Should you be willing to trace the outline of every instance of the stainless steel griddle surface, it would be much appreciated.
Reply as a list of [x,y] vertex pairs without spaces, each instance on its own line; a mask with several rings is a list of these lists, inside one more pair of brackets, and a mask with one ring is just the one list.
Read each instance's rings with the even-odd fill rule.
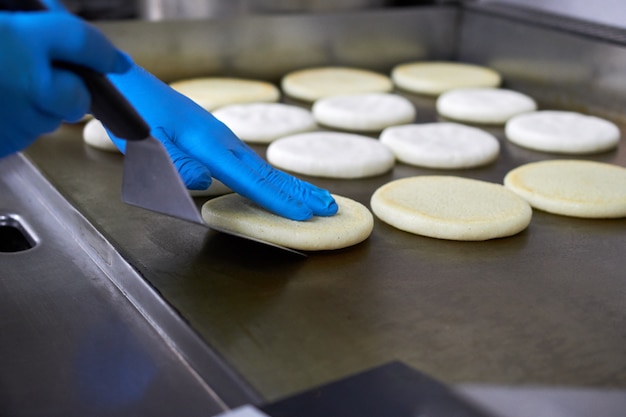
[[[626,387],[626,256],[626,220],[587,220],[554,215],[535,210],[529,229],[513,237],[482,242],[459,242],[433,239],[401,232],[377,220],[371,237],[362,244],[339,251],[312,253],[304,259],[120,203],[122,157],[88,148],[82,143],[80,126],[67,126],[36,143],[27,153],[47,177],[98,227],[186,321],[267,399],[276,399],[391,360],[400,360],[447,383],[467,382],[607,387]],[[486,167],[460,171],[436,171],[399,164],[388,174],[363,180],[338,180],[306,179],[369,206],[370,195],[380,186],[399,177],[433,174],[456,175],[500,183],[510,168],[533,161],[563,157],[526,150],[506,142],[501,128],[485,128],[499,137],[502,148],[498,161]],[[437,120],[432,99],[409,95],[418,108],[418,122]],[[626,149],[623,138],[618,150],[583,158],[626,166]],[[254,147],[263,156],[265,147]]]
[[[66,198],[100,231],[192,329],[173,325],[161,308],[142,298],[134,305],[147,316],[160,335],[169,339],[185,362],[229,407],[259,397],[245,385],[249,383],[269,401],[394,360],[402,361],[446,383],[479,383],[626,388],[626,232],[626,220],[587,220],[563,217],[535,211],[529,228],[517,236],[485,242],[458,242],[432,239],[401,232],[377,220],[370,240],[340,251],[312,253],[305,259],[120,203],[122,156],[91,149],[82,143],[81,126],[67,126],[35,143],[26,153]],[[626,91],[623,86],[626,63],[626,35],[607,39],[599,32],[520,13],[504,14],[471,2],[472,7],[420,7],[362,13],[262,16],[211,21],[115,22],[99,25],[108,36],[163,80],[206,74],[252,77],[276,81],[288,70],[323,64],[351,65],[386,72],[396,63],[420,59],[456,59],[493,66],[503,72],[507,87],[529,93],[545,108],[577,109],[621,120],[622,135],[626,134]],[[389,174],[362,180],[308,180],[369,206],[370,195],[380,186],[396,178],[432,174],[457,175],[500,183],[509,170],[524,163],[562,157],[522,149],[506,142],[501,128],[486,128],[500,138],[502,149],[499,159],[487,167],[461,171],[434,171],[398,164]],[[433,99],[411,96],[418,109],[417,122],[437,121]],[[624,136],[617,150],[585,158],[626,166]],[[202,339],[233,367],[234,374],[218,372],[211,350],[197,348]],[[254,147],[263,156],[265,147]],[[196,331],[200,341],[188,335]]]

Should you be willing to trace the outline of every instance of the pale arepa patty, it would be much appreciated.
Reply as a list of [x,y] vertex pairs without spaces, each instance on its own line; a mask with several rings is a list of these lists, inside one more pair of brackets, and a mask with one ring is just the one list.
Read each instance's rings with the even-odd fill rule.
[[319,216],[303,221],[291,220],[274,214],[260,207],[248,199],[237,194],[230,194],[209,200],[202,206],[202,217],[210,227],[257,239],[292,249],[309,251],[334,250],[354,245],[368,239],[373,229],[373,217],[371,213],[364,205],[345,197],[333,195],[338,207],[338,211],[335,215],[326,217]]
[[317,122],[323,125],[334,128],[357,132],[379,132],[387,127],[412,122],[416,116],[415,106],[407,99],[397,94],[385,93],[362,93],[356,94],[338,95],[320,99],[315,102],[312,108],[312,112]]
[[453,176],[420,176],[400,179],[386,184],[376,190],[371,198],[371,208],[378,218],[388,224],[401,230],[419,235],[443,239],[467,241],[478,241],[504,237],[519,233],[529,225],[533,211],[526,201],[501,185],[482,181]]
[[391,74],[392,80],[397,87],[411,92],[429,95],[438,95],[453,89],[475,87],[499,87],[501,83],[501,75],[496,71],[487,67],[467,63],[439,61],[424,61],[401,64],[393,68]]
[[462,88],[446,92],[439,96],[436,102],[436,109],[440,115],[454,120],[473,123],[494,124],[503,124],[512,117],[517,115],[537,110],[537,104],[532,98],[522,93],[512,90],[496,88]]
[[242,140],[249,143],[259,143],[264,144],[269,143],[281,137],[316,129],[317,125],[313,116],[309,110],[296,106],[280,103],[248,103],[244,104],[236,104],[222,107],[214,111],[213,115],[225,124]]
[[495,136],[481,129],[456,123],[444,122],[413,124],[389,127],[380,134],[380,141],[391,149],[399,161],[412,165],[438,169],[459,169],[479,166],[487,164],[497,159],[500,149],[499,141]]
[[205,109],[211,111],[226,105],[256,102],[277,102],[280,98],[280,91],[277,86],[268,82],[257,80],[235,78],[219,77],[200,77],[173,82],[169,85],[177,91],[191,99]]
[[568,216],[587,218],[620,218],[626,216],[626,168],[610,164],[598,162],[577,160],[550,160],[526,164],[512,170],[505,176],[504,185],[528,201],[533,207],[548,212]]
[[268,161],[276,167],[297,173],[313,176],[329,178],[349,179],[369,177],[379,175],[391,170],[395,163],[395,157],[389,148],[376,139],[351,133],[323,131],[298,134],[278,139],[269,145],[266,154]]
[[306,69],[295,71],[284,76],[281,81],[281,87],[284,93],[293,98],[309,102],[313,102],[318,99],[335,95],[380,92],[390,92],[393,88],[393,83],[388,76],[373,71],[347,67],[339,67],[331,66]]
[[569,111],[544,110],[515,116],[506,122],[505,133],[508,140],[522,147],[540,151],[567,154],[589,154],[603,152],[614,148],[618,145],[621,135],[619,128],[613,122],[597,117]]

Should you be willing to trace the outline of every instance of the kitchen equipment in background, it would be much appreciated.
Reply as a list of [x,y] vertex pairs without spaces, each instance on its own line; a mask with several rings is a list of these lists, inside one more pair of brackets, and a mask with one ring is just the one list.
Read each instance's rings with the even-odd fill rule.
[[243,14],[256,13],[299,13],[345,11],[383,7],[388,4],[390,0],[201,0],[139,0],[139,14],[141,18],[149,20],[187,19],[214,18],[225,17]]

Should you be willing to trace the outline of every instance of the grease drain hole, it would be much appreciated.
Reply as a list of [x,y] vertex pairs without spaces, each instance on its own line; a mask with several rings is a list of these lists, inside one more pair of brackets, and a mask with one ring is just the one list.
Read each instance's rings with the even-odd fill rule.
[[11,253],[25,251],[34,247],[37,244],[35,240],[15,215],[0,215],[0,253]]

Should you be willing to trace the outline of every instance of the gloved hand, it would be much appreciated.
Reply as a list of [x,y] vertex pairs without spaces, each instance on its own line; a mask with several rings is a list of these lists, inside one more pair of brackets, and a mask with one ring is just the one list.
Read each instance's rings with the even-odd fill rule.
[[76,122],[89,110],[90,95],[80,78],[71,72],[53,67],[52,61],[57,60],[83,65],[102,73],[123,72],[131,68],[130,60],[113,46],[99,31],[76,17],[62,11],[46,11],[20,13],[0,12],[0,158],[26,148],[40,135],[55,130],[63,120]]
[[[306,220],[314,215],[327,216],[335,214],[339,208],[329,192],[273,168],[244,143],[228,128],[208,112],[188,98],[174,90],[136,64],[131,70],[121,75],[110,75],[109,79],[131,103],[151,127],[151,134],[164,144],[187,187],[191,189],[206,189],[214,176],[234,191],[254,201],[276,214],[295,220]],[[125,143],[109,133],[115,143],[124,153]]]

